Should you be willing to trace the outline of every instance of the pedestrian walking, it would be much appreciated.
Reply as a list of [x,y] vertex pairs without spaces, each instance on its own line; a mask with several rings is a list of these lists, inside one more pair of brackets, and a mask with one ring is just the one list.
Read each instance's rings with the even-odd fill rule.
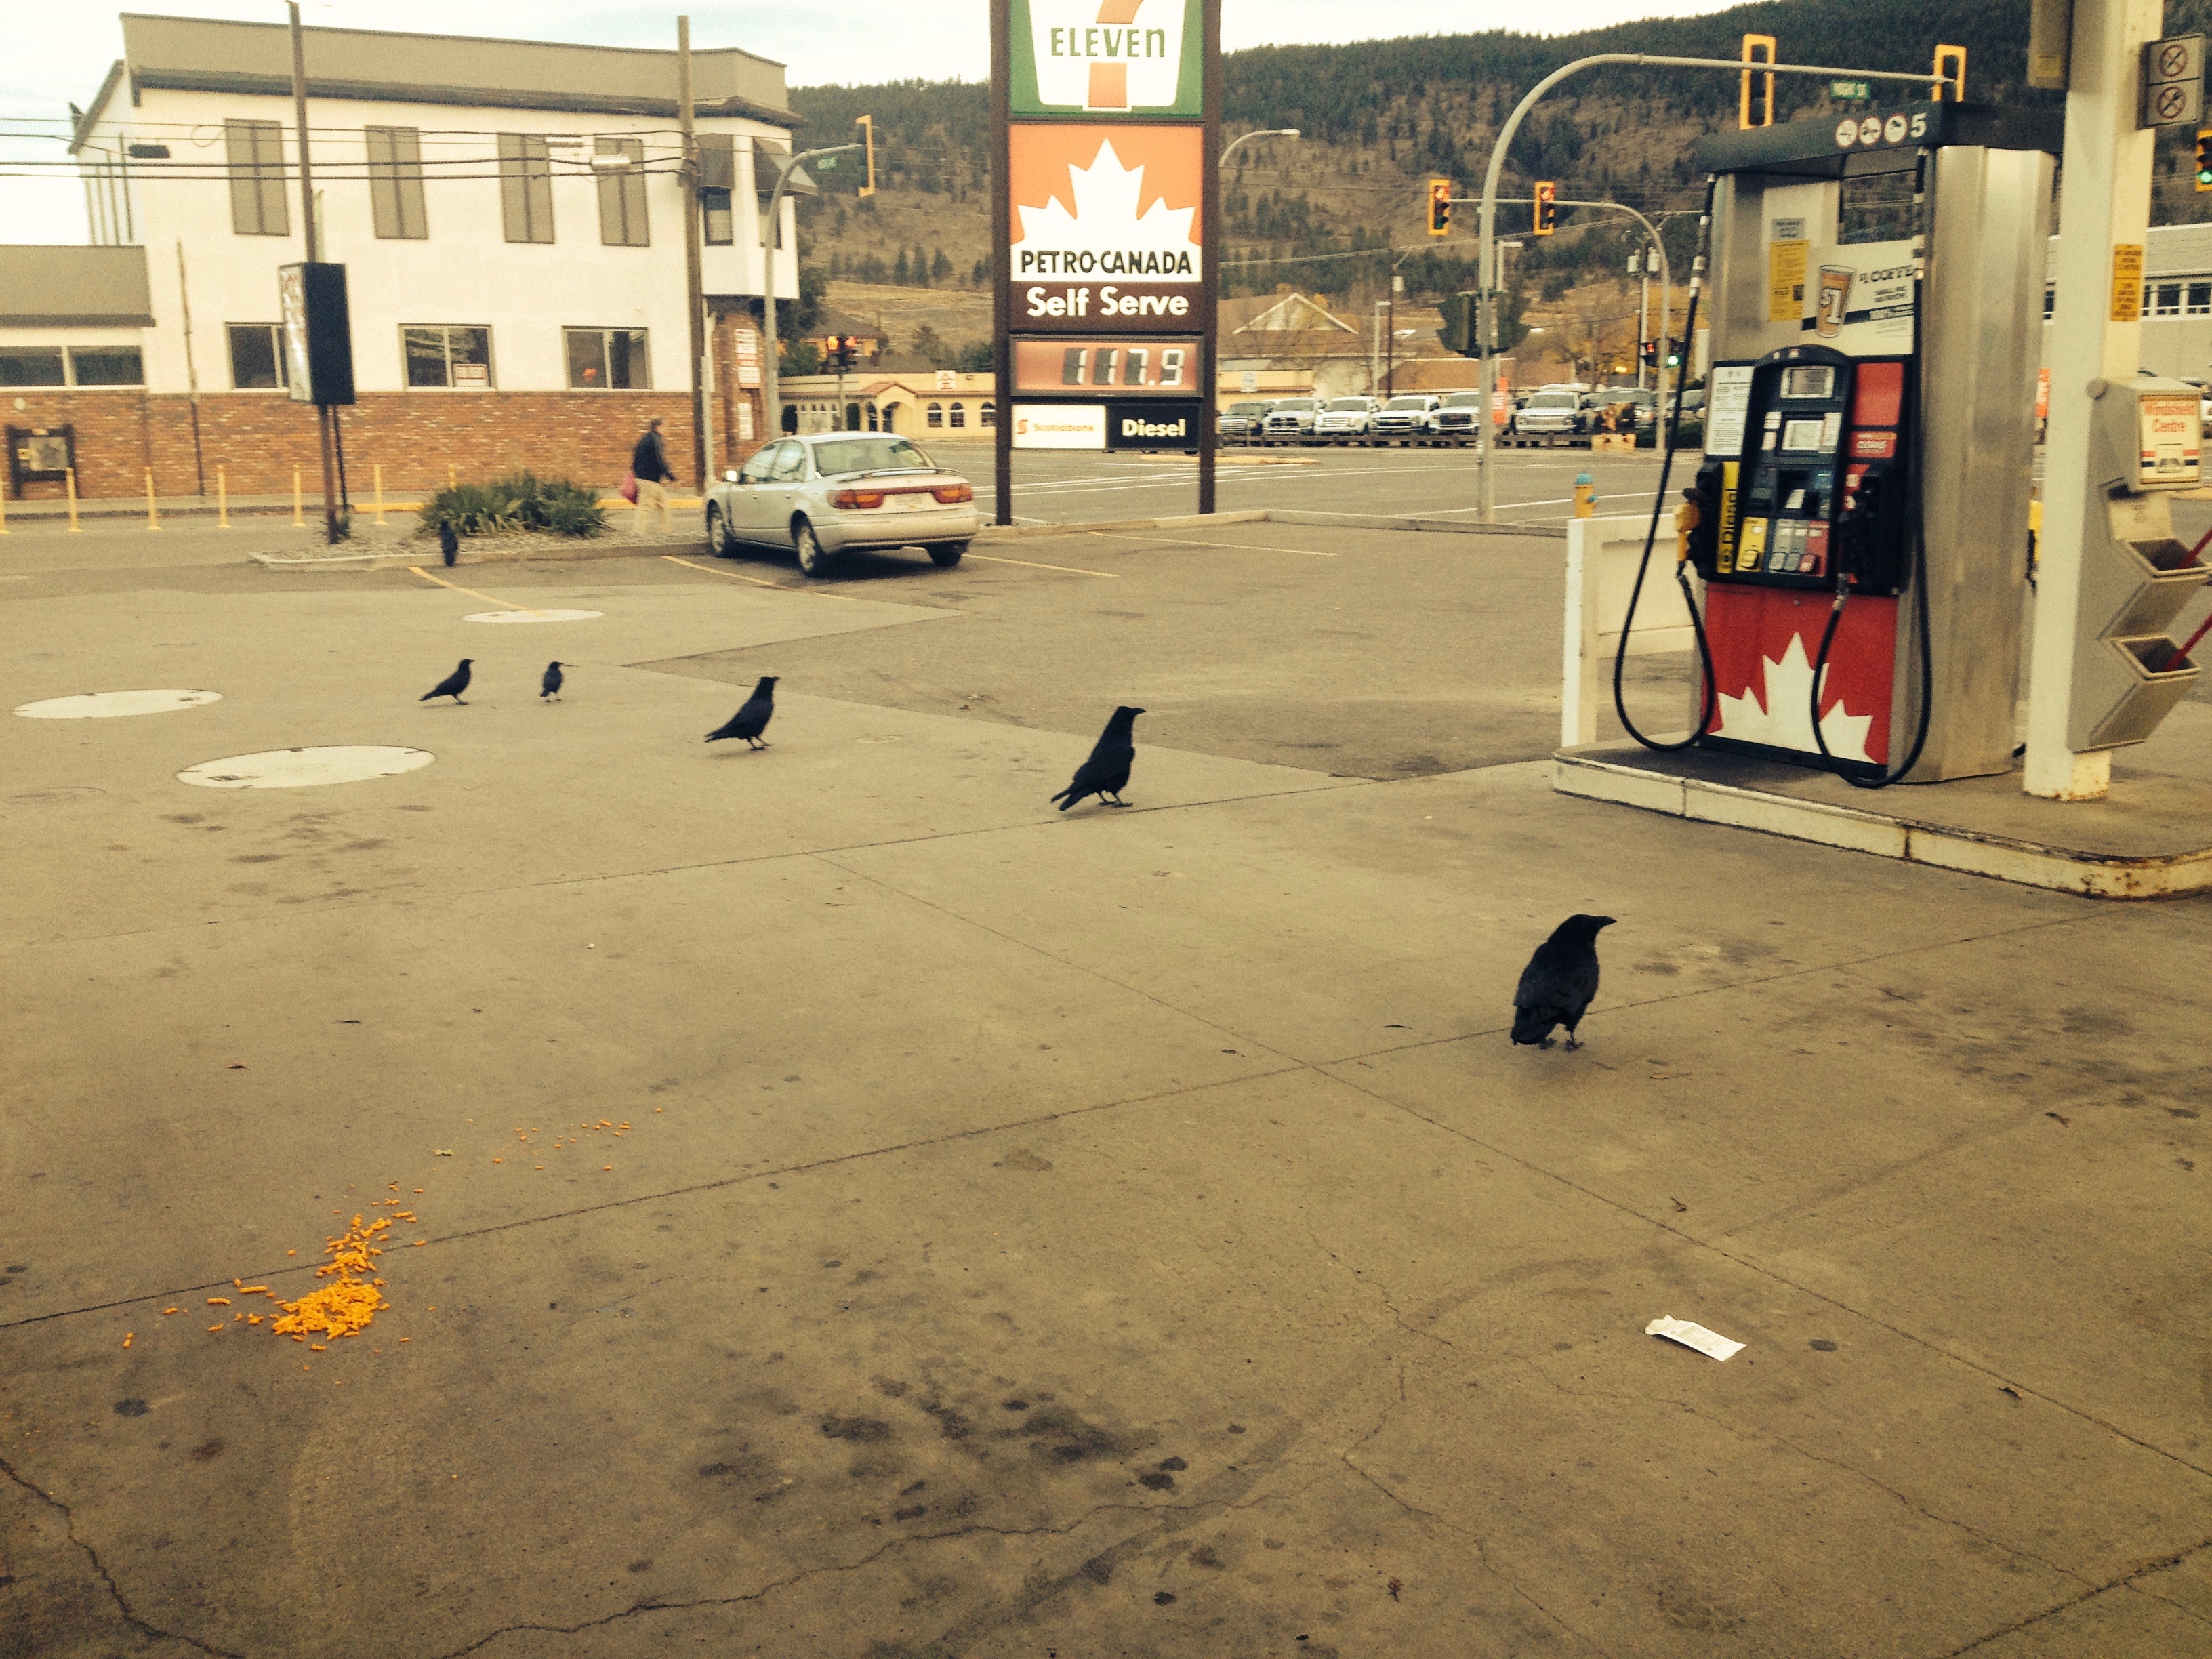
[[663,422],[656,418],[651,420],[635,447],[631,469],[636,489],[634,531],[641,539],[647,534],[648,514],[658,512],[663,536],[673,535],[666,485],[676,479],[669,467],[660,429]]

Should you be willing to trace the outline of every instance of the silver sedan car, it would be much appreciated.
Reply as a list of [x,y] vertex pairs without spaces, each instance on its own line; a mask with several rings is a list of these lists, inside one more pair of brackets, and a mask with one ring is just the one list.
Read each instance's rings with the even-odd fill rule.
[[732,558],[748,548],[794,549],[800,568],[810,576],[824,574],[832,556],[851,549],[921,546],[938,566],[957,565],[981,523],[969,481],[937,466],[911,441],[890,434],[836,432],[786,438],[764,447],[708,490],[705,506],[706,538],[714,554]]

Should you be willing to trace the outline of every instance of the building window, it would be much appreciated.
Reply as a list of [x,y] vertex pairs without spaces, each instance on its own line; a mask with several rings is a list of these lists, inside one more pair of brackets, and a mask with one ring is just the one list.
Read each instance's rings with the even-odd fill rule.
[[2186,314],[2195,316],[2212,315],[2212,281],[2193,281],[2188,284],[2186,295]]
[[698,192],[702,219],[702,241],[708,246],[732,246],[734,242],[734,227],[731,191],[724,188],[703,188]]
[[2045,322],[2051,319],[2055,307],[2055,287],[2046,286],[2044,295],[2043,313]]
[[645,330],[608,330],[573,328],[565,330],[568,386],[572,389],[647,390],[651,386]]
[[988,400],[980,404],[980,425],[985,428],[993,428],[995,424],[995,404]]
[[950,426],[953,428],[964,428],[966,422],[966,412],[964,404],[956,401],[951,405],[950,418]]
[[601,238],[604,246],[642,246],[649,244],[641,139],[598,137],[593,143],[597,155],[625,157],[630,165],[617,171],[599,172],[598,180]]
[[2154,306],[2145,307],[2151,314],[2160,316],[2173,316],[2181,314],[2181,284],[2174,283],[2159,283],[2154,290]]
[[15,387],[63,386],[67,383],[63,349],[57,347],[0,347],[0,386]]
[[460,389],[489,389],[492,384],[489,352],[489,329],[483,327],[445,325],[411,325],[402,329],[407,386],[410,387],[450,387]]
[[498,138],[504,236],[511,243],[550,243],[554,242],[550,155],[546,139],[538,136],[501,132]]
[[874,432],[878,431],[878,415],[877,406],[872,403],[866,407],[866,431]]
[[426,239],[428,232],[423,197],[419,129],[398,127],[367,127],[365,131],[374,236],[382,239]]
[[131,386],[143,385],[142,353],[138,347],[70,347],[68,351],[71,384],[80,386]]
[[926,425],[931,428],[941,428],[944,424],[944,415],[942,404],[933,401],[926,406]]
[[289,232],[282,133],[279,124],[272,121],[228,119],[224,124],[234,234],[244,235],[286,236]]
[[280,325],[273,324],[228,325],[227,331],[233,388],[245,390],[278,389],[287,385],[287,368],[280,336]]

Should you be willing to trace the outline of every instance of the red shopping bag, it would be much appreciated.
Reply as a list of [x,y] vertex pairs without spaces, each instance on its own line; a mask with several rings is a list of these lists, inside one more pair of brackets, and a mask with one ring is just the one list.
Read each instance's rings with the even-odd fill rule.
[[638,497],[638,482],[634,471],[627,476],[624,483],[620,488],[619,493],[624,500],[635,506]]

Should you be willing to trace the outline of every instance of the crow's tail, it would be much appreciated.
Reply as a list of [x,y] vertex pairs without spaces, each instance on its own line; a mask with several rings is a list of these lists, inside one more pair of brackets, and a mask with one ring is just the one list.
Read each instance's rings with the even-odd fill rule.
[[1051,802],[1057,804],[1060,811],[1065,812],[1075,804],[1079,798],[1076,795],[1073,787],[1070,786],[1067,789],[1049,798]]
[[1511,1033],[1511,1041],[1517,1044],[1537,1044],[1547,1037],[1562,1018],[1562,1011],[1545,1005],[1523,1008],[1516,1007],[1515,1022]]

